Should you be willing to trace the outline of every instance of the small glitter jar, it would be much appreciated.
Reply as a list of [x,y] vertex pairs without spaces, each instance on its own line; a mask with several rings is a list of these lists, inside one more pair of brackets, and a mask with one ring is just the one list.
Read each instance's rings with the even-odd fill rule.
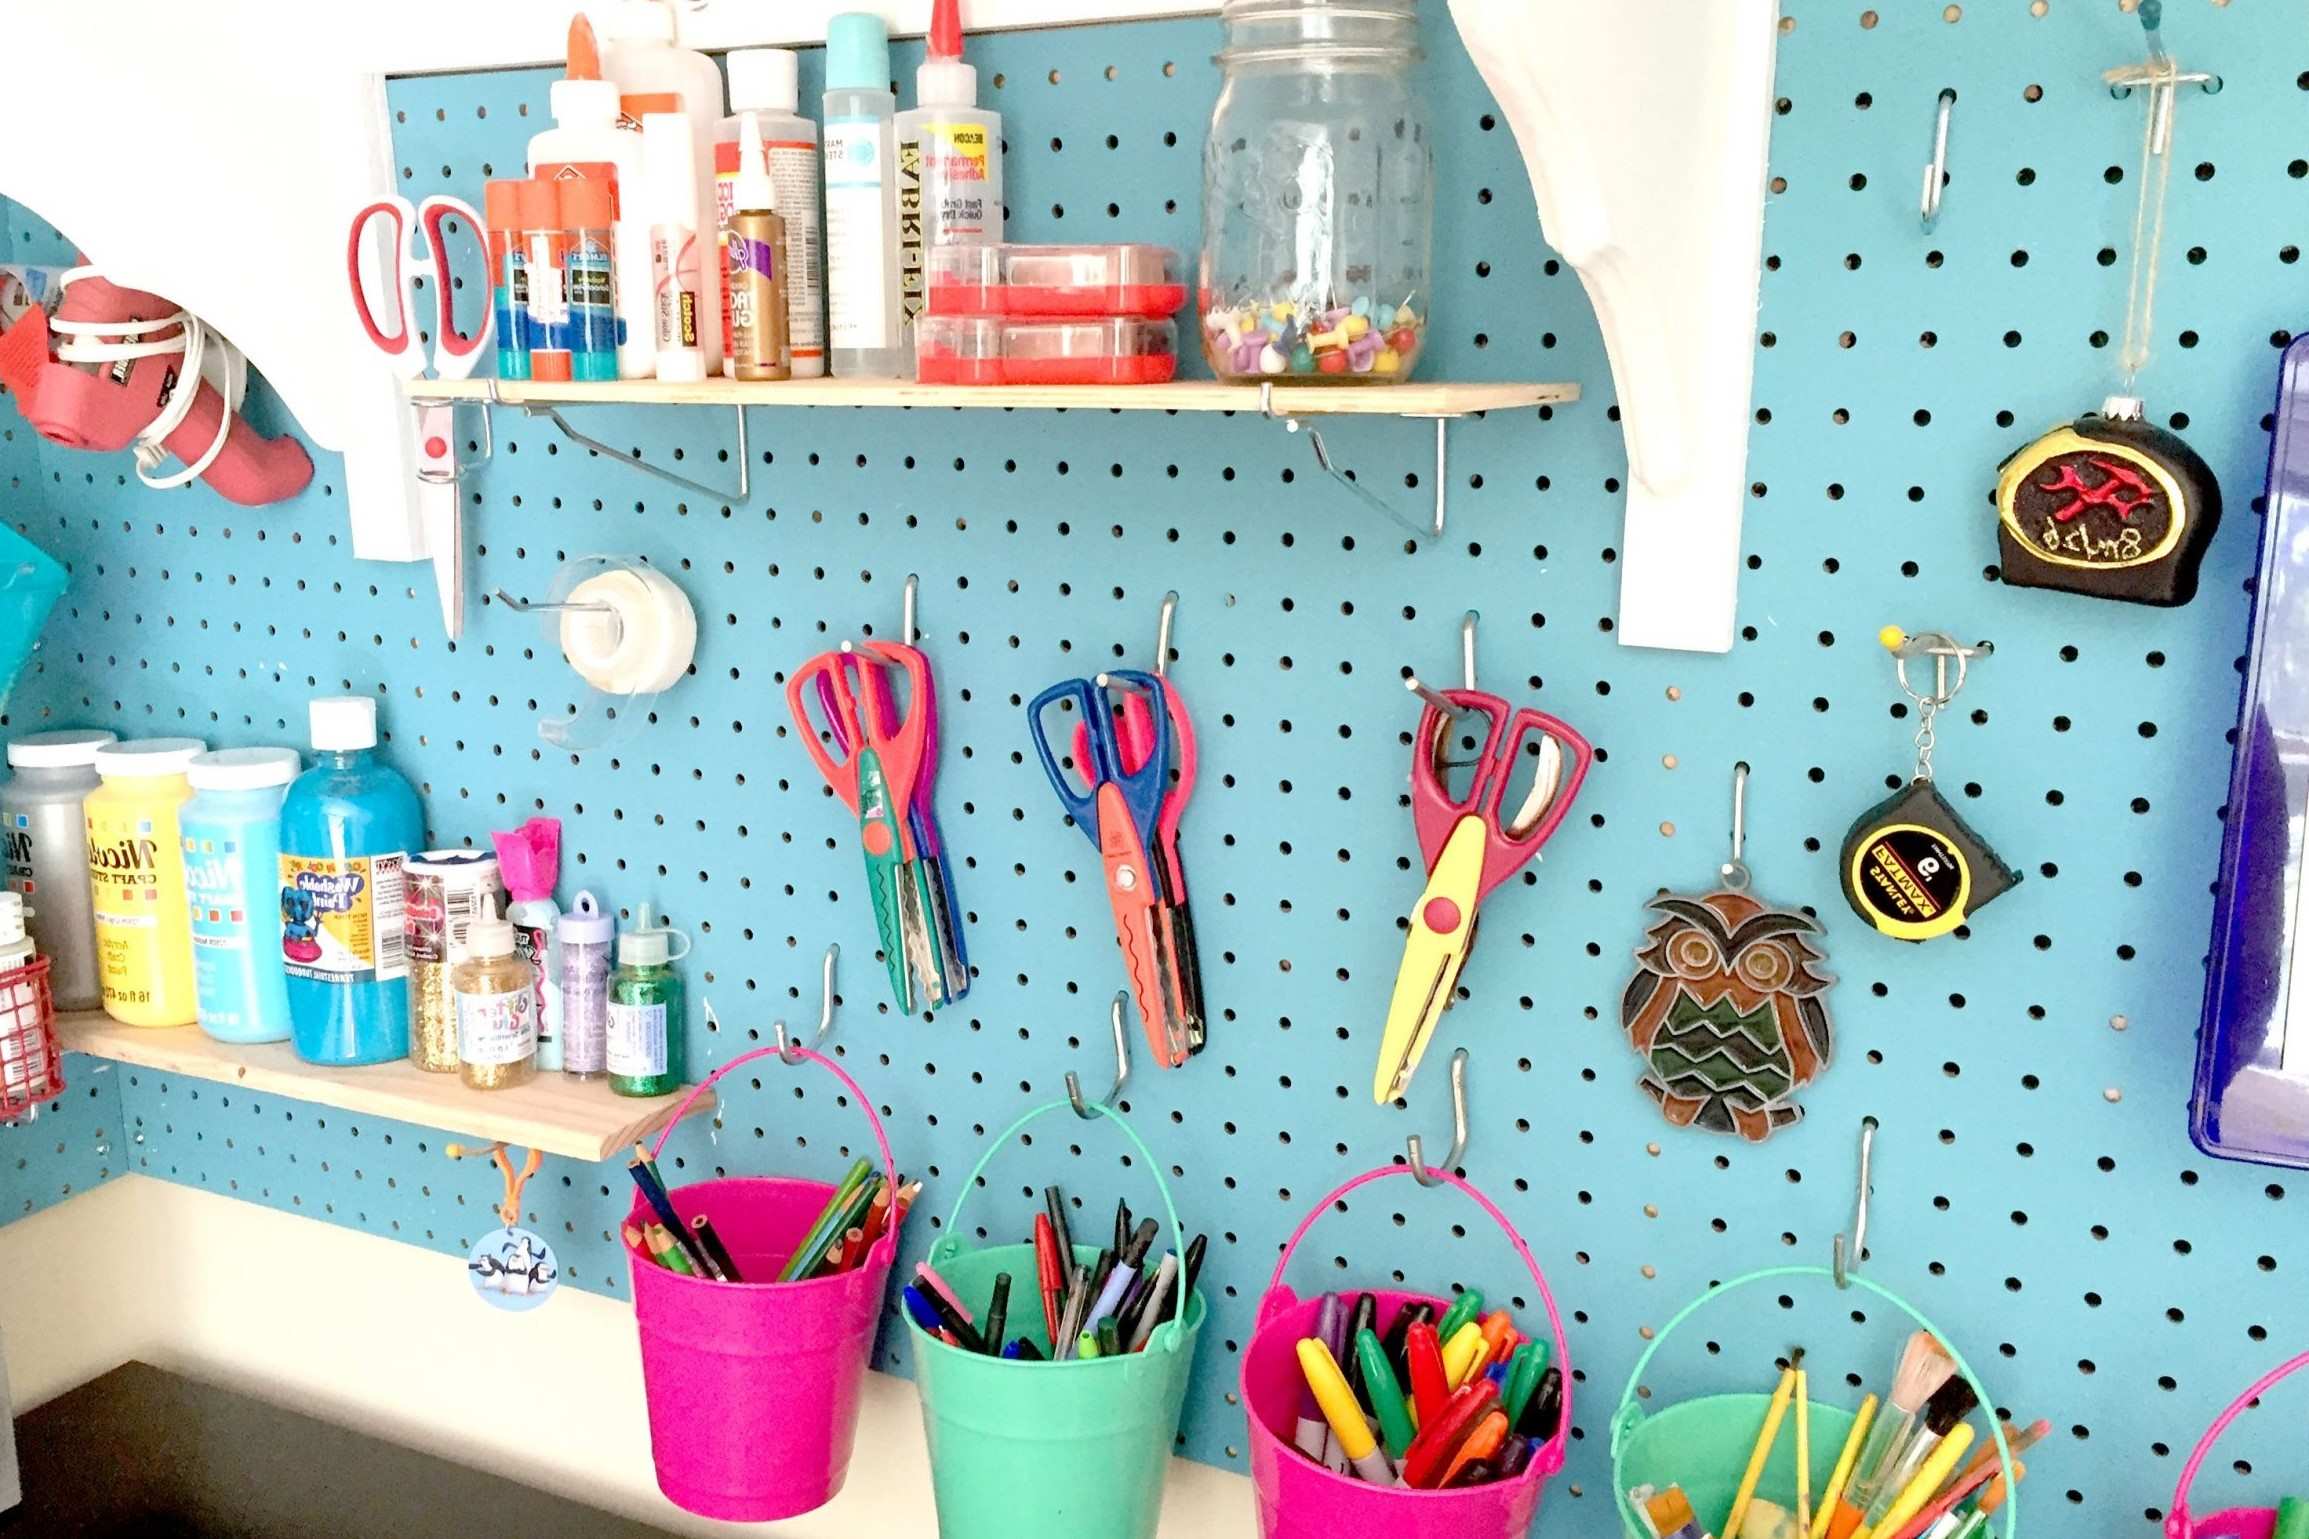
[[450,976],[453,966],[467,957],[470,926],[486,897],[502,905],[498,863],[494,855],[472,850],[439,850],[408,861],[404,924],[410,971],[410,1060],[427,1072],[456,1073],[459,1069],[458,1026]]

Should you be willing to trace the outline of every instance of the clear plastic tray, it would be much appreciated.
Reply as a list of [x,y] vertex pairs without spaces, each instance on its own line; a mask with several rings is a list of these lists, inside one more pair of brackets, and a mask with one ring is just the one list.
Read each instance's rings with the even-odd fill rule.
[[1186,303],[1181,258],[1167,247],[1145,244],[1064,244],[966,243],[935,247],[928,253],[927,312],[934,315],[1004,315],[1050,317],[1169,317]]
[[1003,385],[1114,385],[1167,383],[1177,372],[1176,327],[1171,321],[1129,317],[1032,319],[925,314],[916,324],[917,380],[924,384]]

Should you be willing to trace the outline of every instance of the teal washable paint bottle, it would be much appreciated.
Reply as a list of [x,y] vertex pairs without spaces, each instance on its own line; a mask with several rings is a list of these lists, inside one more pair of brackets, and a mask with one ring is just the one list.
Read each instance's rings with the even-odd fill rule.
[[669,1094],[683,1085],[685,1020],[681,982],[671,963],[687,955],[691,942],[686,934],[656,921],[650,905],[641,905],[634,926],[617,937],[617,966],[611,978],[608,1011],[607,1067],[611,1091],[622,1096],[648,1097]]
[[404,926],[407,860],[424,847],[422,806],[410,782],[376,757],[375,702],[365,697],[324,697],[309,705],[315,764],[292,783],[282,809],[279,894],[293,1041],[300,1058],[328,1066],[373,1064],[402,1060],[409,1052],[409,974]]
[[278,1042],[291,1038],[291,1019],[282,946],[281,907],[275,887],[279,868],[281,811],[286,791],[304,767],[295,749],[255,747],[208,752],[193,760],[185,774],[194,794],[178,813],[188,892],[198,1025],[212,1038],[231,1043]]

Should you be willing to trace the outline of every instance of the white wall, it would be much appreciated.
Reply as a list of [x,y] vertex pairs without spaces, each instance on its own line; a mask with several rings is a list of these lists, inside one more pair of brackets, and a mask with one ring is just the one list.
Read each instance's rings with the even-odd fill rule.
[[[768,1529],[691,1519],[663,1500],[654,1487],[630,1305],[567,1288],[528,1316],[494,1311],[473,1298],[460,1263],[441,1254],[133,1174],[0,1229],[0,1334],[19,1411],[135,1357],[686,1534],[768,1533]],[[778,1539],[929,1539],[935,1532],[916,1395],[910,1382],[869,1373],[858,1449],[846,1490],[829,1508],[776,1527]],[[1248,1480],[1204,1465],[1174,1462],[1161,1534],[1227,1539],[1256,1533]],[[513,1384],[530,1391],[531,1414],[517,1420],[496,1410]]]

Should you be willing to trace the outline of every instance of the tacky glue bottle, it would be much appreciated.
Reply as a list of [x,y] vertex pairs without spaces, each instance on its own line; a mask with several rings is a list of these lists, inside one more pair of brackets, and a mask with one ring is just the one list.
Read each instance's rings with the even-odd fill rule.
[[364,696],[315,698],[309,708],[314,765],[291,784],[281,811],[280,897],[293,1045],[301,1058],[324,1065],[389,1063],[409,1055],[408,963],[404,921],[409,852],[424,849],[422,806],[406,778],[376,758],[375,701]]
[[[963,61],[959,0],[934,0],[926,57],[917,70],[917,107],[897,114],[900,286],[908,338],[925,302],[925,251],[928,247],[966,241],[1001,242],[1004,228],[1002,138],[1000,114],[976,106],[976,69]],[[920,218],[906,217],[916,208]]]
[[843,13],[829,21],[825,68],[824,127],[826,282],[830,373],[839,378],[912,378],[899,285],[899,210],[893,127],[895,98],[890,89],[890,57],[886,22],[872,13]]
[[798,57],[791,49],[735,49],[726,56],[731,115],[719,120],[714,149],[717,214],[725,236],[735,195],[743,113],[755,113],[760,124],[778,212],[786,224],[789,261],[785,273],[792,377],[817,378],[826,373],[819,132],[816,123],[798,113]]
[[[710,213],[713,207],[712,152],[714,129],[723,98],[721,74],[711,57],[676,45],[676,9],[662,0],[617,0],[592,12],[602,31],[601,70],[619,88],[621,128],[641,130],[650,114],[680,113],[687,122],[690,142],[688,164],[694,205]],[[719,318],[720,310],[718,261],[701,263],[700,316]],[[708,372],[720,372],[721,342],[718,325],[701,324],[700,344]],[[697,229],[701,222],[693,215],[690,227]],[[621,215],[633,212],[621,204]],[[702,226],[710,236],[713,225]]]

